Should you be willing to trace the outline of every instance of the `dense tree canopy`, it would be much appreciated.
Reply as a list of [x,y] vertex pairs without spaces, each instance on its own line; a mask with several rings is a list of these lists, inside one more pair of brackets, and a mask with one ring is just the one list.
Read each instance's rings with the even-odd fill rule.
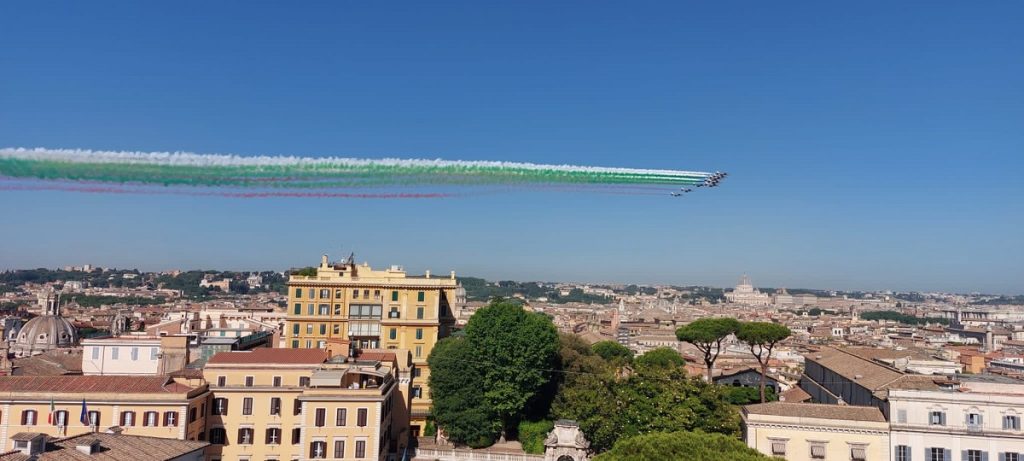
[[[739,386],[721,386],[726,396],[727,401],[734,405],[746,405],[760,402],[759,389],[755,388]],[[766,401],[774,401],[778,400],[778,396],[772,388],[766,388]]]
[[591,346],[572,334],[558,335],[547,317],[525,311],[519,304],[499,300],[478,311],[469,321],[462,336],[441,340],[427,359],[431,367],[430,383],[433,402],[432,417],[451,442],[477,447],[488,446],[506,431],[511,435],[518,429],[519,440],[536,452],[552,419],[572,419],[577,421],[596,452],[608,451],[621,438],[650,433],[689,430],[735,435],[739,433],[739,418],[734,406],[729,403],[729,390],[686,375],[683,358],[672,348],[659,348],[637,357],[631,365],[623,360],[627,355],[615,343]]
[[482,382],[487,400],[502,419],[503,430],[508,429],[513,420],[524,411],[526,405],[550,379],[550,372],[555,366],[555,360],[558,349],[558,333],[550,319],[545,315],[526,311],[520,304],[498,300],[479,310],[471,317],[465,329],[465,335],[471,353],[477,364],[484,364]]
[[[706,383],[702,380],[687,377],[682,366],[682,359],[673,349],[651,351],[637,358],[634,373],[622,373],[612,364],[605,362],[598,370],[577,374],[567,380],[560,390],[552,407],[553,417],[576,420],[596,451],[600,452],[611,448],[618,438],[651,432],[700,429],[709,432],[732,434],[738,433],[738,416],[734,409],[726,400],[721,388]],[[590,364],[585,355],[578,358],[577,362]],[[653,353],[646,361],[640,359]]]
[[596,354],[606,361],[612,363],[628,363],[633,361],[633,354],[630,349],[614,341],[609,341],[596,342],[591,347]]
[[[539,393],[551,381],[551,371],[557,367],[556,357],[559,346],[557,330],[546,315],[526,311],[519,303],[496,300],[475,313],[468,322],[461,340],[451,342],[454,346],[433,349],[429,360],[440,363],[456,363],[460,365],[436,368],[432,364],[431,385],[436,422],[457,442],[468,443],[473,439],[464,437],[449,425],[460,424],[452,418],[451,412],[466,411],[465,407],[472,406],[476,416],[483,418],[488,414],[497,425],[502,435],[523,417],[528,403],[536,400]],[[460,402],[464,408],[460,410],[458,405],[438,405],[438,400]],[[434,381],[443,385],[435,388]],[[462,384],[446,386],[449,382]],[[474,387],[471,392],[463,387]]]
[[669,367],[681,367],[685,365],[685,359],[674,349],[667,347],[659,347],[643,354],[635,359],[635,363],[639,366],[652,366],[664,368]]
[[471,366],[473,359],[468,343],[464,337],[445,338],[437,343],[428,358],[428,363],[431,369],[429,379],[432,401],[432,417],[452,442],[477,447],[484,447],[492,445],[501,430],[497,412],[491,406],[485,397],[481,383],[483,379],[481,367]]
[[678,431],[680,432],[656,432],[623,439],[616,443],[613,449],[594,458],[594,461],[652,461],[675,460],[700,461],[768,461],[772,459],[750,448],[734,437],[718,434]]
[[677,339],[694,345],[703,355],[703,359],[707,369],[707,379],[710,383],[713,379],[713,366],[718,357],[721,350],[721,344],[724,339],[738,331],[740,324],[735,318],[701,318],[677,329],[676,333]]

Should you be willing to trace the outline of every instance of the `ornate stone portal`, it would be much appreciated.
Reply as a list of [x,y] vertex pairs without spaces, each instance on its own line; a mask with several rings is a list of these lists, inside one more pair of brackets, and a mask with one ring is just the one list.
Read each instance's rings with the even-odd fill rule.
[[545,461],[590,461],[589,443],[575,421],[569,420],[558,420],[545,441]]

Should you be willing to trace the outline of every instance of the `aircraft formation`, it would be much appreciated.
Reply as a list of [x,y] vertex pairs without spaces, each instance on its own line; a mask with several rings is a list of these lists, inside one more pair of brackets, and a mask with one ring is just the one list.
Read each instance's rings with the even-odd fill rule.
[[[717,187],[720,183],[729,173],[724,172],[715,172],[707,177],[704,181],[695,185],[695,187]],[[677,191],[671,192],[670,196],[679,197],[685,194],[687,194],[693,191],[693,188],[685,187]]]

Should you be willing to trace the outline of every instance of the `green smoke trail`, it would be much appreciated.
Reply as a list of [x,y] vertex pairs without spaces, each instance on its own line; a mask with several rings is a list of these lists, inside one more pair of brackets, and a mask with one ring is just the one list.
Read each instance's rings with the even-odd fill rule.
[[319,189],[337,187],[444,185],[518,185],[541,184],[598,185],[696,185],[706,180],[710,173],[669,170],[612,168],[564,165],[543,165],[523,163],[398,159],[366,159],[287,157],[246,157],[215,155],[114,152],[7,148],[0,150],[0,177],[56,181],[88,181],[105,183],[176,186],[288,188],[293,189]]

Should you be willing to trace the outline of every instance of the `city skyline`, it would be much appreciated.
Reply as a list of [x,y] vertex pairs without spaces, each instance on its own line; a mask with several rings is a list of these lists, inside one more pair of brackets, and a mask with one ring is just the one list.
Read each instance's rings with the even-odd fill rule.
[[71,259],[124,268],[285,268],[313,260],[327,248],[354,249],[375,264],[401,263],[412,269],[452,270],[493,279],[702,284],[729,287],[745,271],[759,284],[830,289],[1020,293],[1024,267],[1023,132],[1019,20],[1024,14],[1021,4],[1002,4],[976,8],[950,2],[927,10],[880,3],[860,10],[823,5],[750,5],[738,11],[719,5],[643,5],[630,9],[593,5],[411,5],[398,9],[372,5],[294,6],[222,4],[180,9],[151,5],[2,5],[0,15],[20,18],[1,30],[0,62],[15,63],[21,71],[0,75],[0,146],[276,155],[443,158],[730,172],[730,178],[714,193],[678,198],[523,190],[424,200],[245,199],[0,190],[0,204],[10,218],[0,230],[0,267],[62,267]]
[[[804,285],[799,283],[764,283],[752,282],[758,279],[745,272],[735,276],[733,281],[719,284],[695,281],[655,282],[640,280],[588,280],[517,278],[460,272],[457,268],[438,271],[438,267],[412,267],[401,264],[376,264],[381,267],[399,266],[411,274],[422,274],[429,271],[436,276],[447,276],[452,270],[461,278],[468,277],[481,278],[492,283],[511,281],[519,283],[545,283],[624,286],[629,285],[650,286],[701,287],[719,288],[727,291],[744,282],[744,278],[751,279],[754,289],[765,290],[802,290],[833,291],[845,293],[880,293],[885,292],[906,293],[980,294],[985,295],[1020,296],[1024,293],[944,290],[927,290],[908,288],[899,289],[890,287],[878,288],[848,287],[824,287]],[[10,268],[0,266],[0,272],[9,271],[43,269],[80,271],[84,265],[88,265],[92,270],[130,271],[135,270],[145,273],[164,273],[196,271],[213,272],[260,273],[269,271],[287,274],[289,270],[314,267],[312,264],[300,264],[283,268],[272,268],[160,267],[154,266],[150,268],[105,266],[101,264],[67,264],[54,267],[30,267]],[[356,263],[374,265],[375,261],[365,258],[359,258],[357,254]],[[346,258],[329,255],[332,261],[341,261]]]

